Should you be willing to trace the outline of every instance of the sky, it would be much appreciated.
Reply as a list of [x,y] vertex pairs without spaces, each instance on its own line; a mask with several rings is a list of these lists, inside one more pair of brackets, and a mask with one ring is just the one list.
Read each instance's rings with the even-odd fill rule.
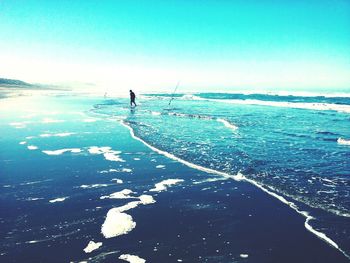
[[19,79],[34,83],[68,84],[78,86],[91,86],[101,90],[113,90],[132,89],[146,91],[157,90],[169,92],[179,80],[182,91],[228,91],[239,89],[251,91],[256,89],[275,90],[350,90],[350,0],[247,0],[237,1],[221,0],[117,1],[87,0],[83,1],[49,0],[0,0],[0,77]]

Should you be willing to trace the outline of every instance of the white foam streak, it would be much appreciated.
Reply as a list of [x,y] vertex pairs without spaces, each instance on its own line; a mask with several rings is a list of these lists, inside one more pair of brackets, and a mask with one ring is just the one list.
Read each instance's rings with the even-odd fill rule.
[[132,138],[141,142],[146,146],[152,150],[173,160],[180,162],[185,165],[192,168],[205,172],[222,176],[226,178],[231,178],[237,181],[245,181],[251,183],[270,195],[276,198],[280,201],[287,205],[297,212],[302,215],[306,218],[305,224],[305,228],[309,231],[314,234],[321,239],[337,249],[341,252],[348,258],[350,259],[350,256],[345,253],[333,240],[328,237],[323,233],[314,229],[308,222],[313,219],[306,211],[300,211],[298,207],[292,202],[288,201],[283,197],[267,189],[258,183],[253,180],[246,178],[243,174],[239,173],[237,175],[233,175],[198,165],[191,163],[180,158],[170,153],[161,150],[154,147],[135,135],[134,130],[123,121],[120,121],[122,125],[129,129]]
[[80,188],[87,189],[95,188],[106,187],[109,185],[107,184],[93,184],[89,185],[81,185]]
[[66,152],[76,153],[80,153],[81,151],[81,149],[77,148],[67,148],[68,149],[51,150],[53,151],[49,150],[47,150],[41,151],[44,153],[48,155],[60,155]]
[[237,131],[238,127],[232,124],[226,120],[221,118],[218,118],[217,121],[223,123],[225,127],[226,127],[235,131],[236,129]]
[[338,138],[337,143],[343,145],[350,145],[350,140],[347,140],[342,138]]
[[66,197],[60,197],[62,198],[58,198],[50,200],[48,201],[51,203],[62,202],[68,198]]
[[108,199],[106,198],[113,199],[125,199],[136,198],[138,197],[134,197],[129,194],[135,193],[132,190],[128,189],[123,189],[122,191],[116,192],[111,194],[107,196],[101,196],[100,199]]
[[231,104],[250,105],[272,106],[276,107],[295,108],[299,109],[320,110],[329,110],[347,113],[350,113],[350,105],[333,104],[327,103],[312,103],[290,102],[268,101],[267,101],[247,99],[248,100],[242,100],[236,99],[238,100],[226,99],[210,99],[200,98],[200,100],[203,100],[215,102]]
[[91,146],[90,148],[89,146],[88,152],[91,154],[103,154],[103,155],[106,160],[120,162],[126,162],[118,155],[122,152],[120,151],[116,151],[111,149],[111,147],[103,147]]
[[74,134],[76,133],[70,132],[64,132],[66,133],[62,133],[50,134],[51,133],[41,134],[38,136],[42,137],[66,137]]
[[130,263],[145,263],[146,261],[146,260],[139,257],[135,255],[125,254],[121,254],[123,255],[119,256],[119,259],[126,261]]
[[168,189],[166,188],[176,184],[185,181],[181,179],[167,179],[155,184],[155,188],[149,190],[149,191],[158,192],[165,191]]
[[30,145],[26,147],[30,150],[37,150],[38,148],[39,147],[32,145]]

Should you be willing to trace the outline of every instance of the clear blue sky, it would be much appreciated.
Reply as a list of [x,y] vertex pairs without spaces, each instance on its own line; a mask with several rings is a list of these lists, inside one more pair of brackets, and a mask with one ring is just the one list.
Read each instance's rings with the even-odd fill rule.
[[0,76],[23,79],[34,82],[90,82],[117,88],[121,86],[148,89],[168,87],[180,80],[189,89],[210,89],[251,88],[296,89],[350,89],[350,0],[298,0],[278,1],[274,0],[210,1],[197,0],[169,1],[108,1],[0,0]]

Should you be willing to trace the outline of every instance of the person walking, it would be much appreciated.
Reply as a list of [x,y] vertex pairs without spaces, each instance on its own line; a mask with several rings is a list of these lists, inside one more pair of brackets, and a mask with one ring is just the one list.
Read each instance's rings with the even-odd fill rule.
[[134,103],[134,106],[137,106],[135,102],[135,98],[136,98],[135,94],[131,89],[130,92],[130,106],[132,107]]

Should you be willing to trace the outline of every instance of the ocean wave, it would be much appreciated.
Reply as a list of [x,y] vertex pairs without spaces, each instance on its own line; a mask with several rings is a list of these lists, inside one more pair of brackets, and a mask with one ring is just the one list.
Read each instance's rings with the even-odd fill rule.
[[327,111],[327,110],[340,112],[345,113],[350,113],[350,105],[337,104],[325,103],[317,103],[297,102],[271,101],[257,100],[249,99],[245,100],[237,99],[214,99],[200,98],[200,100],[210,101],[212,102],[232,104],[247,105],[269,106],[278,107],[290,108],[301,109],[316,110],[323,111]]
[[241,173],[240,172],[235,175],[219,171],[199,165],[195,164],[180,158],[166,151],[161,150],[153,146],[139,137],[136,136],[134,131],[132,127],[128,125],[126,121],[121,121],[121,124],[125,127],[129,129],[131,137],[139,141],[149,148],[155,152],[167,157],[171,159],[179,162],[187,166],[204,172],[221,176],[228,179],[233,179],[237,181],[244,181],[249,183],[257,187],[268,194],[274,197],[283,203],[287,205],[301,215],[305,217],[305,221],[304,225],[306,229],[315,235],[319,238],[338,250],[345,256],[350,259],[350,255],[340,248],[337,243],[330,238],[324,233],[312,227],[310,221],[315,219],[306,211],[301,210],[294,202],[289,201],[284,197],[278,194],[274,191],[267,188],[261,184],[253,180],[248,178]]
[[[224,124],[224,126],[234,131],[238,129],[238,126],[223,118],[219,118],[207,115],[195,114],[191,114],[175,112],[156,112],[147,110],[143,110],[144,112],[148,112],[155,116],[164,115],[179,117],[186,118],[191,118],[209,120],[215,120],[219,122]],[[149,125],[146,125],[142,123],[142,125],[149,127]]]

